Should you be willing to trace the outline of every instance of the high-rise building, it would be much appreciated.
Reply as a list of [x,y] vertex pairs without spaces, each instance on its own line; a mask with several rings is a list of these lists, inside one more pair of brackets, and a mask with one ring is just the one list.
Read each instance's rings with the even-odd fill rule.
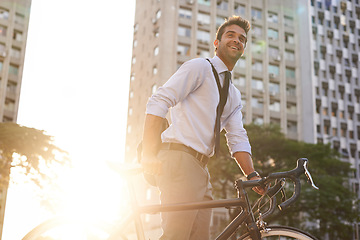
[[[14,0],[10,1],[0,1],[0,122],[16,122],[17,118],[18,108],[24,62],[25,50],[27,37],[31,0]],[[1,238],[3,225],[7,191],[7,186],[0,189],[0,240]]]
[[[359,184],[360,180],[360,99],[359,69],[360,67],[359,61],[360,39],[360,7],[359,0],[337,1],[320,1],[310,0],[309,14],[311,18],[311,48],[309,48],[313,68],[312,85],[316,97],[314,105],[316,110],[312,118],[316,124],[316,132],[317,142],[329,143],[332,147],[340,152],[342,160],[349,163],[354,170],[350,183],[351,188],[356,195],[360,198]],[[359,223],[354,223],[354,239],[359,239]]]
[[126,157],[129,162],[135,159],[137,144],[141,141],[147,100],[179,67],[185,61],[198,57],[211,57],[215,54],[213,44],[217,27],[230,15],[239,15],[251,22],[251,29],[248,34],[248,44],[244,55],[238,62],[233,71],[233,82],[239,89],[242,95],[244,122],[249,123],[253,122],[261,124],[274,123],[279,124],[283,132],[288,138],[313,143],[321,142],[330,144],[342,154],[342,160],[350,162],[355,171],[350,184],[359,197],[360,145],[360,91],[359,76],[360,22],[360,7],[359,0],[235,0],[137,0],[134,30],[133,55],[130,82],[128,121],[126,144]]

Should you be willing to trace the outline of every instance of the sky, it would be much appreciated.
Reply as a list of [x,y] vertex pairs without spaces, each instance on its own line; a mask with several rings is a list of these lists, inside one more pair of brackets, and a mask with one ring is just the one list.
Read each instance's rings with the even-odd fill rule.
[[[55,144],[67,151],[74,164],[74,170],[66,174],[62,179],[67,192],[64,202],[69,206],[75,202],[75,195],[81,190],[83,194],[77,197],[78,204],[84,204],[79,199],[89,197],[85,195],[95,191],[100,195],[104,196],[113,191],[109,182],[118,180],[106,168],[106,161],[119,162],[123,161],[127,115],[128,95],[135,5],[135,1],[111,0],[32,0],[28,35],[20,98],[19,112],[17,122],[22,125],[43,130],[49,135],[54,136]],[[3,240],[19,239],[36,224],[52,215],[42,209],[38,198],[29,184],[12,184],[9,189],[5,217]],[[100,175],[100,180],[94,181],[94,174]],[[105,199],[96,198],[100,202]]]

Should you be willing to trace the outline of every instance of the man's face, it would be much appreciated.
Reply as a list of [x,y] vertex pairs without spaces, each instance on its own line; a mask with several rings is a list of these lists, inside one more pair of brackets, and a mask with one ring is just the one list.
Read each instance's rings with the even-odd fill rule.
[[246,34],[244,29],[237,25],[231,25],[226,27],[220,41],[216,39],[214,42],[214,45],[217,49],[216,54],[218,57],[224,61],[230,61],[236,63],[237,60],[243,55],[245,48],[247,39]]

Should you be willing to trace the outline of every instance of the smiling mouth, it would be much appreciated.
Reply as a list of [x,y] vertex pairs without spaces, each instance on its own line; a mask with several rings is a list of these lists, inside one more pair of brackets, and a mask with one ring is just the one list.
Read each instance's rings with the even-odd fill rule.
[[239,51],[240,49],[238,47],[232,46],[229,48]]

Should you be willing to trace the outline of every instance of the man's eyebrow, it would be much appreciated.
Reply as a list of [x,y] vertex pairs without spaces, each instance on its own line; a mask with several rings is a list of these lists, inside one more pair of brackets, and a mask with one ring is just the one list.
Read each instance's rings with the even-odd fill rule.
[[[232,30],[227,30],[229,31],[225,32],[225,34],[232,33],[236,33],[236,32]],[[247,38],[246,34],[239,34],[242,36],[246,38]]]
[[225,33],[225,34],[230,33],[235,33],[235,31],[229,30],[226,32]]

